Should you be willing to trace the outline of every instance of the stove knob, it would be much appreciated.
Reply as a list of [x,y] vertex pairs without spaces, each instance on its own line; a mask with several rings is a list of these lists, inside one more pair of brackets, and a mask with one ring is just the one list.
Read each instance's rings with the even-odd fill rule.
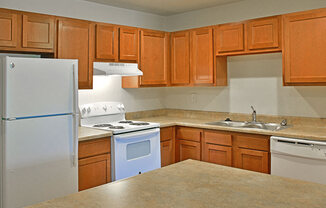
[[89,106],[87,109],[87,113],[90,113],[91,112],[91,108]]
[[83,116],[86,112],[86,108],[83,108],[82,111]]
[[106,113],[107,110],[107,106],[104,106],[103,109]]

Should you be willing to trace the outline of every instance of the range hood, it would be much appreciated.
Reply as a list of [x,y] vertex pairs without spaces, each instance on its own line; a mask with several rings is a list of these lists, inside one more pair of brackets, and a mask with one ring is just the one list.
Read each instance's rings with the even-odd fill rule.
[[111,75],[130,76],[139,76],[143,75],[143,72],[142,71],[138,69],[138,64],[134,63],[110,63],[98,62],[94,62],[93,65],[94,71],[94,75]]

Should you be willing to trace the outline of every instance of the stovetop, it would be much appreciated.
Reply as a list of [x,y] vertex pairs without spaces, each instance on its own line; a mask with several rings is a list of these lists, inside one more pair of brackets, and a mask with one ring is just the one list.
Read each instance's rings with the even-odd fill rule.
[[155,123],[136,121],[125,120],[125,108],[123,104],[119,102],[99,102],[97,103],[92,103],[79,106],[80,108],[81,122],[81,126],[99,129],[104,130],[109,130],[113,132],[113,134],[117,134],[130,132],[144,130],[154,128],[158,128],[160,125],[157,123]]
[[122,120],[123,121],[112,122],[108,123],[104,122],[92,124],[82,125],[87,127],[94,128],[104,130],[108,130],[113,132],[113,134],[117,134],[130,132],[144,130],[154,128],[158,128],[159,126],[159,124],[157,123],[145,122],[140,121]]

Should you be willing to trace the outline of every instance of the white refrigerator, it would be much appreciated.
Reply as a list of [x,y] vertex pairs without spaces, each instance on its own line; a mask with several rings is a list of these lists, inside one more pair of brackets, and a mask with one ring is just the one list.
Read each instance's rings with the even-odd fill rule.
[[78,104],[78,60],[67,60],[32,58],[0,57],[0,109],[1,113],[0,146],[0,178],[0,208],[16,208],[67,195],[78,191],[78,124],[79,120],[77,108]]

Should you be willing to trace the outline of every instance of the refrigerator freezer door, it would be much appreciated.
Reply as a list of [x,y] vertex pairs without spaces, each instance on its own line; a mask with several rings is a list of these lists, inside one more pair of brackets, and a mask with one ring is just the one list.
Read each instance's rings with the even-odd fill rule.
[[[78,78],[77,73],[78,75],[78,60],[43,59],[39,58],[28,58],[6,57],[4,59],[4,67],[2,67],[3,79],[3,96],[4,100],[3,113],[2,118],[16,118],[58,114],[75,113],[74,110],[76,102],[73,102],[76,98],[75,94],[78,88]],[[76,76],[74,76],[74,67],[77,72],[75,72]]]
[[78,191],[78,165],[72,161],[78,150],[77,142],[74,138],[74,131],[73,122],[74,116],[70,115],[63,116],[27,119],[2,122],[4,126],[5,132],[3,139],[4,144],[2,149],[3,153],[3,208],[10,208],[21,207],[29,205],[74,193]]

